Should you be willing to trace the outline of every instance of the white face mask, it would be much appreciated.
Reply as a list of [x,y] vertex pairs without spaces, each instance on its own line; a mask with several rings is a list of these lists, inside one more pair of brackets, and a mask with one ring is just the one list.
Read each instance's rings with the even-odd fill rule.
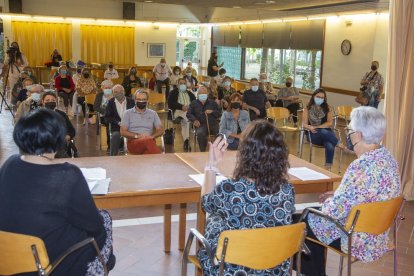
[[163,68],[166,64],[167,63],[160,63],[160,64]]

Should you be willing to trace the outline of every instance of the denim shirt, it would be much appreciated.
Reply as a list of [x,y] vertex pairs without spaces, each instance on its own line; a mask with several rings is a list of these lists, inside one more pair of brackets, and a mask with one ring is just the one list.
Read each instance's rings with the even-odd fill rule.
[[[236,120],[235,119],[232,111],[228,112],[229,111],[225,111],[222,115],[220,123],[220,133],[222,133],[226,135],[228,139],[228,142],[231,143],[235,140],[234,139],[233,137],[229,137],[229,135],[233,133],[237,133],[237,129],[238,129]],[[248,112],[244,110],[240,110],[238,121],[241,130],[243,131],[250,122],[250,118]]]

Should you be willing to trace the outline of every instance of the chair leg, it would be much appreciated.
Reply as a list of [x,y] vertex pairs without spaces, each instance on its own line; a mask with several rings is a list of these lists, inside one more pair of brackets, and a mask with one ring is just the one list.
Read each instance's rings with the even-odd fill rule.
[[311,142],[310,144],[310,149],[309,162],[312,163],[313,151],[312,150],[313,148]]
[[338,276],[342,276],[343,266],[343,256],[340,256],[339,269]]

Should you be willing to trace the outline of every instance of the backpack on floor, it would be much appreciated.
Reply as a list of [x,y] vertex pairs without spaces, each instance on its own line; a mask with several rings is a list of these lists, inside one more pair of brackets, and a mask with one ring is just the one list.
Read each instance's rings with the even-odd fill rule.
[[174,129],[172,128],[168,128],[166,129],[165,130],[165,131],[163,135],[164,139],[164,143],[168,145],[173,145],[174,143]]

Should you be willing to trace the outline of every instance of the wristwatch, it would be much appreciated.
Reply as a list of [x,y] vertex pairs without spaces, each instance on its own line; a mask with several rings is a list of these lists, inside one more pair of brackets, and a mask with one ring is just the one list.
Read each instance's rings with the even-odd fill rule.
[[138,134],[135,134],[134,137],[136,140],[138,138]]

